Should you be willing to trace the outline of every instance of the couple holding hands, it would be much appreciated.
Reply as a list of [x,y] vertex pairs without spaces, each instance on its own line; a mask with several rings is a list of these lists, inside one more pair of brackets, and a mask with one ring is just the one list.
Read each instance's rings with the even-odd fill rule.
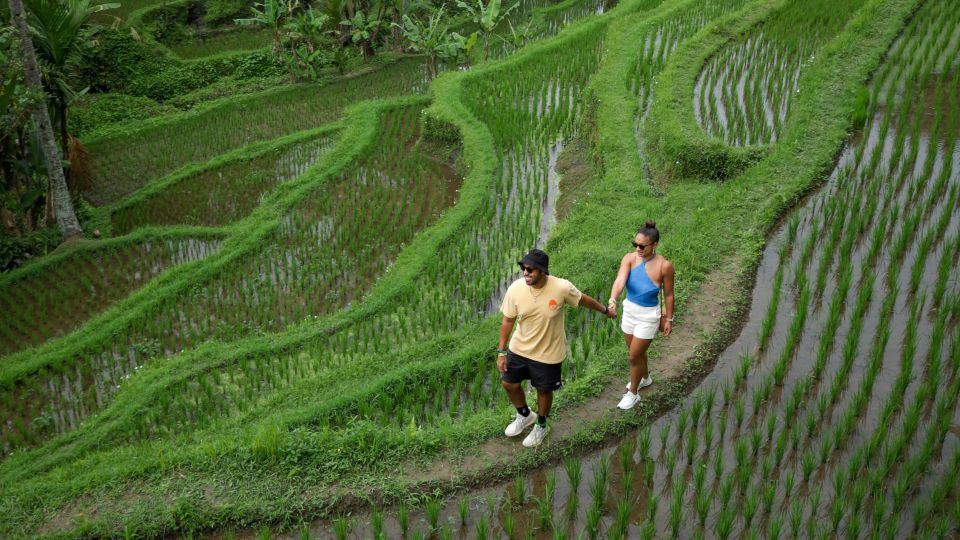
[[[638,391],[652,383],[647,364],[647,351],[658,330],[665,336],[671,333],[674,307],[674,266],[656,251],[660,235],[654,221],[649,221],[636,232],[632,245],[634,249],[623,256],[606,306],[578,290],[570,281],[549,275],[548,255],[539,249],[530,250],[519,262],[523,274],[508,289],[501,306],[502,318],[497,356],[497,364],[503,386],[511,402],[517,408],[517,416],[505,429],[505,436],[514,437],[533,424],[533,429],[523,441],[525,447],[534,447],[541,443],[549,431],[547,419],[553,398],[553,392],[561,387],[561,365],[567,349],[564,328],[564,306],[583,306],[599,312],[612,319],[618,316],[617,299],[626,288],[626,298],[622,303],[621,325],[630,360],[630,382],[617,407],[624,410],[632,408],[639,400]],[[528,379],[537,391],[537,412],[536,417],[527,405],[521,382]]]

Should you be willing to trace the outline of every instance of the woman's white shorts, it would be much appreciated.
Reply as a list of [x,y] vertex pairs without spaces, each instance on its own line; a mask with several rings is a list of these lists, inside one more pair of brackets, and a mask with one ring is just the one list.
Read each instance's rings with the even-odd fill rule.
[[651,307],[646,307],[638,305],[629,300],[625,299],[622,306],[623,315],[622,316],[621,328],[624,333],[629,334],[641,339],[653,339],[658,331],[661,317],[661,309],[659,305]]

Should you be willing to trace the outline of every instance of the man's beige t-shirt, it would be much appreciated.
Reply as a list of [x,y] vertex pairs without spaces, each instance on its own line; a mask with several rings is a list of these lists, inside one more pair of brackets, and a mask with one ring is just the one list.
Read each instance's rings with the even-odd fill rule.
[[547,283],[540,289],[536,289],[526,284],[523,278],[516,280],[508,289],[501,306],[501,312],[508,318],[518,318],[515,330],[509,344],[509,349],[514,353],[542,363],[555,364],[562,362],[565,356],[567,347],[564,329],[564,305],[578,306],[582,294],[569,280],[547,275]]

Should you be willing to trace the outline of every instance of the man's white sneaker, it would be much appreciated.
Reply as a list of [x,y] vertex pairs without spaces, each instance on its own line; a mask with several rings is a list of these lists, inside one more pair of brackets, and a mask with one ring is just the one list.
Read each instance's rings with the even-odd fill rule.
[[639,396],[633,393],[628,390],[623,396],[619,403],[617,407],[622,410],[628,410],[634,407],[639,400]]
[[[643,388],[644,388],[653,384],[652,377],[641,378],[641,379],[638,383],[638,391]],[[630,391],[630,382],[628,381],[626,385],[626,390]]]
[[519,435],[523,430],[536,421],[536,415],[532,412],[525,417],[518,413],[514,421],[512,422],[505,428],[504,433],[507,437],[513,437]]
[[528,448],[538,446],[544,439],[550,430],[550,426],[542,427],[538,425],[534,425],[534,427],[528,436],[523,440],[523,446]]

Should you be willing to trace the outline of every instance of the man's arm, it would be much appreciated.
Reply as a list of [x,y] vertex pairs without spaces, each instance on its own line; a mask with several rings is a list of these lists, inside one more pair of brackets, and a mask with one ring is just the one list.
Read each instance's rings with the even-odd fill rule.
[[[501,321],[500,334],[498,345],[498,351],[505,351],[507,343],[513,330],[516,319],[505,316],[503,316]],[[497,364],[498,370],[502,373],[504,373],[506,369],[506,352],[498,352],[497,359]]]
[[616,314],[614,310],[609,309],[588,295],[583,293],[578,305],[592,309],[610,318],[615,318]]

